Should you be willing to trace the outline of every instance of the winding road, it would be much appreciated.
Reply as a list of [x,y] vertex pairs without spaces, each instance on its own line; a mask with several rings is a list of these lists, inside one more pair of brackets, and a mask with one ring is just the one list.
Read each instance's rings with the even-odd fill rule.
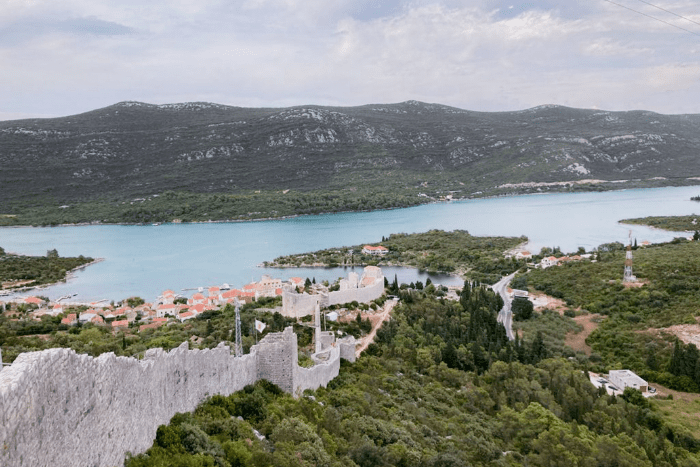
[[502,297],[504,305],[500,312],[499,312],[497,320],[503,324],[506,330],[507,336],[509,340],[513,340],[515,338],[512,327],[511,299],[508,297],[507,288],[515,273],[514,273],[504,277],[503,278],[492,286],[492,289]]

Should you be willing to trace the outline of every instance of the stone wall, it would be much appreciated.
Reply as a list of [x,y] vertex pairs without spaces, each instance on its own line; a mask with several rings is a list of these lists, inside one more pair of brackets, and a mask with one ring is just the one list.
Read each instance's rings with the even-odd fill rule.
[[377,280],[373,285],[357,288],[331,292],[329,294],[329,306],[347,303],[354,301],[361,303],[368,303],[380,297],[384,294],[384,283],[382,278]]
[[126,452],[141,453],[151,446],[158,426],[167,423],[175,413],[191,411],[206,397],[215,394],[228,395],[261,378],[267,379],[295,396],[304,390],[324,386],[339,373],[340,347],[332,346],[327,360],[309,369],[298,368],[297,338],[291,327],[280,333],[270,333],[244,357],[235,358],[230,348],[222,345],[212,350],[188,350],[187,342],[169,352],[158,349],[150,349],[143,360],[106,354],[96,358],[77,354],[72,349],[55,349],[21,354],[13,364],[0,372],[0,465],[4,467],[116,466],[122,465]]
[[265,336],[257,346],[258,355],[257,376],[258,379],[265,379],[277,385],[286,392],[290,393],[294,393],[294,370],[298,365],[297,337],[292,327],[288,327],[281,333],[270,333]]
[[283,305],[282,314],[287,317],[295,318],[299,318],[313,314],[315,310],[316,305],[321,298],[320,295],[312,295],[284,290],[283,293]]
[[0,464],[6,466],[105,466],[122,465],[126,451],[141,452],[151,446],[157,427],[167,422],[176,412],[191,411],[209,394],[229,394],[256,380],[256,355],[252,353],[238,359],[232,356],[229,348],[222,346],[212,350],[189,350],[185,343],[167,354],[160,349],[151,349],[143,360],[116,356],[112,353],[93,358],[87,355],[80,355],[69,349],[55,349],[21,354],[10,367],[0,373]]
[[340,364],[340,348],[334,345],[325,351],[326,361],[319,361],[315,359],[316,365],[310,368],[305,368],[296,366],[294,382],[294,390],[293,394],[297,396],[307,389],[316,389],[321,386],[326,387],[327,384],[339,374]]

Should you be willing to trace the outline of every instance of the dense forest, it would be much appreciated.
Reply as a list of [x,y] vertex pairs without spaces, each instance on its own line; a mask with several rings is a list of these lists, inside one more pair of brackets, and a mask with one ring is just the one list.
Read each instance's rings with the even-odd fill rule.
[[9,254],[0,247],[0,282],[4,289],[19,285],[28,285],[35,286],[53,283],[64,280],[69,271],[94,261],[93,258],[81,256],[77,257],[60,257],[55,249],[47,252],[46,256],[29,256]]
[[500,298],[477,283],[467,283],[458,303],[440,300],[426,291],[401,291],[402,304],[395,309],[392,319],[378,332],[376,341],[355,364],[342,363],[340,375],[325,388],[308,392],[296,400],[263,380],[230,396],[213,396],[202,403],[193,413],[175,415],[168,425],[160,425],[154,445],[145,453],[127,458],[127,467],[174,466],[418,466],[444,467],[461,466],[697,466],[700,442],[686,429],[664,416],[662,410],[630,388],[621,397],[610,396],[591,385],[583,368],[552,353],[537,333],[524,342],[507,342],[503,327],[495,321]]
[[226,193],[199,193],[166,191],[159,195],[129,200],[97,200],[58,206],[44,202],[19,204],[0,214],[0,226],[27,225],[54,225],[98,222],[103,223],[144,224],[160,222],[198,222],[276,218],[295,215],[330,213],[345,211],[364,211],[414,206],[425,202],[423,198],[401,191],[385,192],[369,189],[354,189],[329,191],[319,190],[311,192],[270,190],[247,191],[234,194]]
[[598,327],[587,339],[594,352],[590,360],[601,370],[612,368],[630,368],[648,380],[680,390],[696,392],[700,389],[700,362],[695,345],[676,343],[676,337],[664,328],[681,324],[696,325],[700,292],[700,243],[678,239],[667,244],[655,245],[633,251],[633,272],[638,281],[632,286],[621,283],[625,253],[621,245],[616,249],[612,244],[609,252],[599,248],[596,262],[571,262],[562,266],[533,271],[515,278],[519,286],[526,286],[564,300],[575,313],[600,314],[603,318]]
[[305,265],[322,265],[332,267],[343,265],[394,265],[411,266],[433,273],[457,273],[482,282],[492,283],[524,266],[524,261],[504,257],[504,252],[527,241],[527,237],[483,237],[470,235],[467,231],[459,230],[448,232],[437,230],[431,230],[427,232],[412,234],[392,234],[373,246],[380,245],[388,248],[388,252],[382,257],[362,254],[363,245],[334,248],[308,253],[278,257],[271,262],[266,262],[265,266],[295,267]]

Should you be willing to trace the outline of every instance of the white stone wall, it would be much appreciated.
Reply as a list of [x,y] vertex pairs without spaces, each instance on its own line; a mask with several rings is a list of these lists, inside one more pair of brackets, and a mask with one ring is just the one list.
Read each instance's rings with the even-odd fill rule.
[[295,368],[294,389],[293,394],[297,396],[307,389],[316,389],[321,386],[326,387],[328,383],[339,374],[340,364],[340,349],[336,345],[327,350],[329,357],[327,361],[321,363],[317,362],[317,364],[310,368],[304,368],[297,365]]
[[244,357],[237,358],[232,355],[230,348],[222,345],[212,350],[188,350],[187,342],[169,352],[158,349],[150,349],[143,360],[106,354],[96,358],[78,354],[70,349],[55,349],[21,354],[12,365],[0,372],[0,467],[122,466],[126,452],[139,453],[151,447],[158,426],[167,423],[175,413],[192,411],[207,396],[218,394],[228,395],[261,378],[267,379],[293,394],[326,385],[339,374],[340,346],[332,347],[329,360],[310,369],[299,368],[296,336],[290,326],[281,333],[270,333]]
[[362,303],[368,303],[382,296],[384,292],[384,286],[383,277],[377,280],[374,284],[370,286],[352,289],[330,292],[329,295],[329,306],[334,305],[348,303],[354,301]]
[[12,365],[0,374],[0,466],[121,466],[126,452],[139,453],[151,446],[158,426],[167,423],[176,412],[191,411],[207,396],[218,393],[227,395],[256,381],[256,354],[250,354],[238,359],[232,356],[229,348],[223,346],[210,350],[189,350],[185,344],[167,353],[159,349],[150,350],[144,360],[116,356],[111,353],[94,358],[87,355],[80,355],[69,349],[55,349],[21,354]]

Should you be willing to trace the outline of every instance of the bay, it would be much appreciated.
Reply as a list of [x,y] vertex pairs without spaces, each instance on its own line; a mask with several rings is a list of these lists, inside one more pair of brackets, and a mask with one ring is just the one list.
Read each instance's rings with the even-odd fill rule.
[[[619,219],[657,215],[688,215],[700,210],[698,203],[689,200],[700,193],[699,187],[670,187],[591,193],[568,193],[518,196],[446,202],[394,210],[303,216],[289,219],[238,223],[173,224],[137,226],[101,225],[36,228],[0,228],[0,245],[9,252],[41,256],[54,247],[63,256],[89,256],[106,260],[76,273],[68,282],[36,292],[54,299],[65,294],[77,294],[73,300],[117,300],[136,295],[152,301],[164,289],[180,290],[227,283],[236,288],[265,274],[284,279],[293,276],[333,279],[348,274],[344,268],[270,269],[256,267],[262,262],[279,256],[339,246],[376,242],[393,233],[416,233],[432,229],[467,230],[473,235],[528,236],[530,251],[537,252],[543,246],[559,246],[564,251],[574,251],[580,246],[590,249],[604,243],[615,241],[626,243],[631,229],[633,238],[654,242],[667,241],[682,234],[643,227],[618,224]],[[428,276],[410,268],[397,268],[384,271],[390,277],[397,273],[401,282],[424,281]],[[432,280],[447,285],[461,283],[461,279],[442,276]]]

